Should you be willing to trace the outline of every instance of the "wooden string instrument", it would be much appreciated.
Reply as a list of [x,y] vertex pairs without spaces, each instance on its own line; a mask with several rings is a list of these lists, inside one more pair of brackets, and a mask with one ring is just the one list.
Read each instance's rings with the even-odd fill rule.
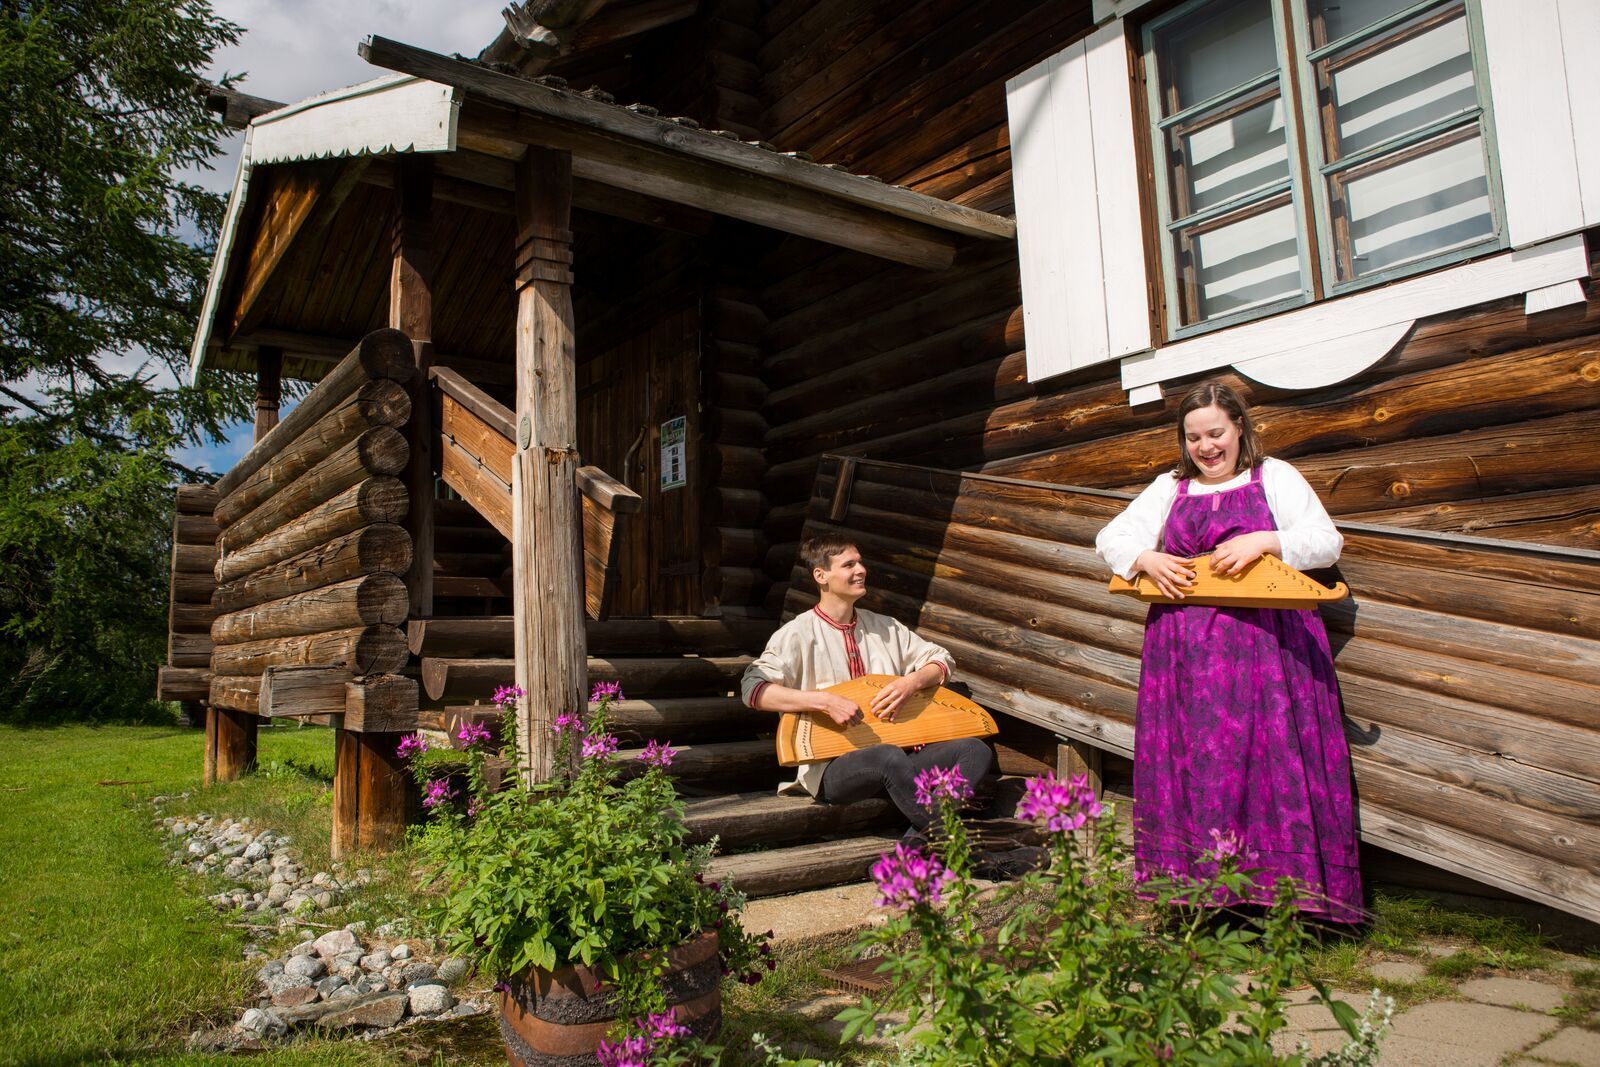
[[1163,595],[1153,581],[1140,573],[1133,583],[1114,575],[1109,584],[1109,591],[1151,603],[1285,609],[1314,609],[1319,605],[1343,599],[1349,595],[1348,586],[1342,581],[1329,589],[1274,556],[1264,555],[1236,574],[1219,577],[1211,572],[1209,554],[1193,557],[1194,581],[1180,601]]
[[854,702],[862,712],[861,720],[842,728],[826,716],[812,713],[784,713],[780,718],[777,736],[778,761],[783,767],[832,758],[882,742],[903,747],[968,737],[986,737],[999,732],[993,718],[985,709],[963,696],[944,687],[927,688],[911,696],[898,708],[891,723],[879,719],[868,709],[877,692],[897,678],[891,675],[865,675],[825,689]]

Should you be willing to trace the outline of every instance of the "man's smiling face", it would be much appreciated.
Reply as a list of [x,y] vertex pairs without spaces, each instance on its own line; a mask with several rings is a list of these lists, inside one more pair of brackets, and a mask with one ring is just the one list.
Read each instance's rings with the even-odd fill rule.
[[858,549],[852,546],[830,557],[827,568],[814,568],[813,575],[821,590],[852,602],[861,598],[866,592],[867,571]]

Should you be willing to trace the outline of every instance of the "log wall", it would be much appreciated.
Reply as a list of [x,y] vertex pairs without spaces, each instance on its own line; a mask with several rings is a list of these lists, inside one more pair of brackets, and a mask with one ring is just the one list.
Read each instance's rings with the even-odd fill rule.
[[209,630],[216,612],[212,605],[218,527],[212,514],[219,497],[211,485],[196,484],[177,487],[172,540],[167,663],[158,672],[157,699],[197,703],[208,700],[213,645]]
[[[1600,554],[1341,522],[1347,545],[1339,569],[1355,596],[1322,609],[1335,654],[1355,772],[1362,840],[1600,921]],[[976,699],[1029,722],[1131,756],[1145,605],[1107,592],[1105,567],[1092,550],[1095,533],[1130,499],[1122,494],[892,464],[858,462],[841,507],[834,494],[837,459],[825,460],[807,510],[806,531],[843,534],[857,541],[873,574],[867,606],[894,615],[951,650]],[[798,569],[786,603],[790,611],[805,610],[815,599]]]
[[[410,340],[397,330],[371,333],[215,486],[216,560],[209,699],[215,707],[253,715],[261,712],[262,675],[271,668],[308,665],[335,668],[353,679],[376,679],[403,670],[409,657],[403,630],[409,609],[404,576],[412,558],[412,543],[403,526],[409,499],[400,478],[408,458],[405,430],[412,411],[408,386],[416,373]],[[305,715],[328,713],[328,707],[307,705]],[[273,714],[293,714],[295,709],[278,706]]]

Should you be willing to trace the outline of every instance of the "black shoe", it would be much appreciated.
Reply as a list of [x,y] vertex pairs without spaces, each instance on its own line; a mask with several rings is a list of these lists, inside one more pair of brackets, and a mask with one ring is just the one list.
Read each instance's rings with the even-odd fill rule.
[[1050,858],[1049,850],[1036,846],[1026,846],[1005,851],[981,851],[974,857],[973,874],[977,877],[995,881],[1001,881],[1017,878],[1048,865]]

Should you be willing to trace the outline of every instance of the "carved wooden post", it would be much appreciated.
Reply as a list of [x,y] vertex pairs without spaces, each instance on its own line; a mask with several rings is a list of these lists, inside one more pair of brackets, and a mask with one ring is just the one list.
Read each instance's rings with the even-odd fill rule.
[[529,781],[545,781],[552,771],[553,745],[548,725],[559,713],[582,711],[585,699],[586,655],[582,578],[581,511],[576,482],[578,464],[570,221],[572,190],[570,153],[531,146],[516,169],[516,284],[518,296],[515,378],[516,382],[517,449],[513,473],[513,511],[515,679],[526,695],[519,710],[518,728]]
[[434,466],[437,454],[428,371],[432,352],[431,236],[432,158],[426,155],[402,154],[396,158],[395,177],[396,212],[392,236],[393,254],[388,325],[405,333],[413,341],[419,373],[412,383],[412,405],[408,436],[410,451],[405,479],[410,499],[407,526],[413,545],[412,563],[406,577],[410,598],[410,617],[431,617],[433,609],[434,526]]
[[253,443],[259,443],[278,422],[281,397],[281,382],[282,354],[278,348],[262,347],[257,353],[257,387]]

